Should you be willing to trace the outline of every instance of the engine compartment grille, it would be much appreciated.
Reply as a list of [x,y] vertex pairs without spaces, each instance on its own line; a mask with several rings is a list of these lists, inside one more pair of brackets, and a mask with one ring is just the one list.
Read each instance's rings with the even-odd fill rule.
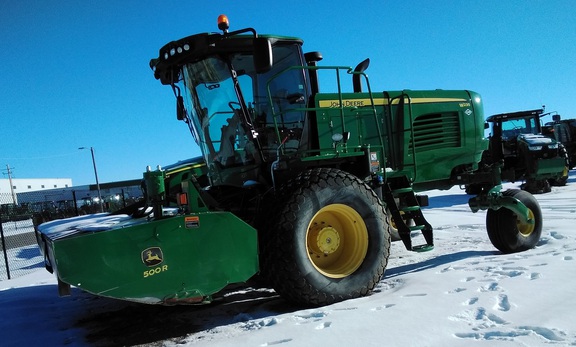
[[461,147],[461,140],[459,116],[457,112],[451,112],[449,113],[440,113],[428,114],[420,116],[415,119],[413,124],[414,138],[409,147],[415,146],[416,151],[422,151],[446,148]]

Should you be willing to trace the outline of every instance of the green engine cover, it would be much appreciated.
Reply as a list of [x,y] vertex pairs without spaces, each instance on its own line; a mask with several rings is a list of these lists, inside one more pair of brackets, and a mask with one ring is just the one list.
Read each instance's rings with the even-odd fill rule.
[[433,188],[439,188],[439,181],[448,180],[452,177],[455,167],[470,170],[477,169],[482,154],[488,147],[488,142],[484,137],[484,114],[480,95],[472,91],[462,90],[438,90],[426,91],[405,90],[401,91],[388,91],[373,97],[366,93],[316,94],[318,136],[321,154],[327,155],[334,152],[334,134],[348,133],[349,137],[344,150],[352,151],[358,148],[369,148],[374,158],[378,160],[381,169],[385,169],[389,177],[406,176],[417,185],[424,186],[429,183]]

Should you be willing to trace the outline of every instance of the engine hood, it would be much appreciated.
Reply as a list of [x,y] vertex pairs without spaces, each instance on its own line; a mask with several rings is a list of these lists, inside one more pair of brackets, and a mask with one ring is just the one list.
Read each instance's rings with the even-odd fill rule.
[[556,141],[555,140],[540,134],[523,134],[518,136],[518,140],[526,143],[530,146],[541,146],[548,145],[556,143]]

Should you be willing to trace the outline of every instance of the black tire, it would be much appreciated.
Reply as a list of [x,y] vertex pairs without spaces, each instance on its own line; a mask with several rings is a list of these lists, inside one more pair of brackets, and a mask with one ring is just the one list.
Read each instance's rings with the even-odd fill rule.
[[494,246],[503,253],[510,253],[521,252],[535,247],[540,239],[542,228],[542,216],[540,207],[536,199],[528,192],[516,189],[511,189],[503,192],[503,196],[510,196],[519,200],[528,207],[530,216],[535,220],[534,224],[521,223],[514,212],[506,208],[501,208],[497,210],[488,209],[486,217],[486,225],[489,238]]
[[565,148],[562,144],[559,144],[560,148],[559,151],[559,155],[565,158],[566,163],[562,173],[562,176],[558,178],[549,180],[550,185],[555,186],[565,186],[569,177],[570,164],[568,154]]
[[[401,241],[401,239],[398,228],[397,228],[396,224],[393,219],[389,210],[390,209],[386,209],[386,213],[389,218],[388,219],[389,228],[391,237],[391,241],[394,242]],[[414,219],[411,218],[403,221],[409,226],[414,226],[416,225]]]
[[522,190],[532,194],[542,194],[551,192],[551,188],[550,183],[548,180],[544,179],[539,180],[531,179],[527,179],[525,184],[521,185]]
[[313,169],[301,173],[281,188],[275,226],[269,230],[262,252],[263,266],[272,286],[282,297],[296,304],[308,306],[319,306],[368,295],[383,276],[388,261],[390,245],[390,236],[384,204],[370,188],[356,177],[343,171],[335,169]]
[[567,183],[569,176],[569,170],[568,163],[566,167],[565,167],[561,177],[556,179],[550,179],[549,181],[550,185],[555,186],[565,186]]

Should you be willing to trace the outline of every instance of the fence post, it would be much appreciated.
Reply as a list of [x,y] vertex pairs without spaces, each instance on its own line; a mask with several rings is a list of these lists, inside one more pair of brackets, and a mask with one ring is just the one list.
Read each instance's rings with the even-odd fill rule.
[[72,190],[73,202],[75,212],[76,216],[79,216],[79,212],[76,198],[76,191],[74,190]]
[[2,213],[0,209],[0,237],[2,245],[3,252],[5,264],[6,265],[7,277],[9,281],[11,279],[9,266],[7,254],[6,243],[3,228],[2,217]]

